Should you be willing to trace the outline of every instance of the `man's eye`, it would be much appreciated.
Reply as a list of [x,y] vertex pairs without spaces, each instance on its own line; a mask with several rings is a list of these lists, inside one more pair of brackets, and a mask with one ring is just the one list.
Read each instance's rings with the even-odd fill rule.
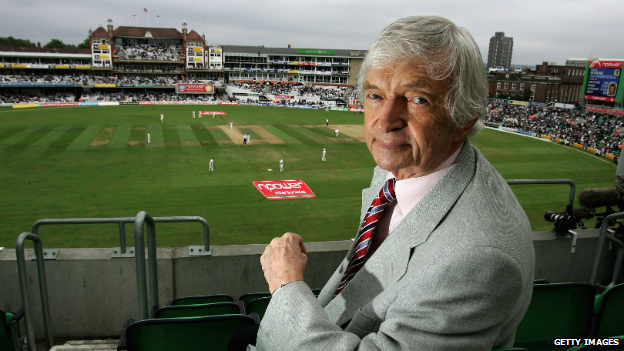
[[413,100],[416,104],[424,104],[428,102],[428,100],[426,98],[422,97],[414,97]]
[[375,94],[368,94],[368,98],[373,99],[380,99],[381,97],[379,95]]

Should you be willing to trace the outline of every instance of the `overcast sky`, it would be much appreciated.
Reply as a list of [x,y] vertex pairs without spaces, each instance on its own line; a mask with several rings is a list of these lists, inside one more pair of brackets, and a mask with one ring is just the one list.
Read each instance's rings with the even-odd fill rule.
[[138,17],[138,26],[154,26],[180,29],[185,19],[189,28],[206,35],[208,44],[280,47],[329,49],[368,49],[380,31],[391,22],[401,17],[412,15],[440,15],[469,30],[477,41],[486,62],[489,39],[499,30],[514,39],[512,63],[534,65],[546,61],[564,64],[567,58],[601,57],[606,58],[624,58],[622,35],[624,31],[624,0],[590,0],[431,0],[427,1],[411,0],[298,0],[280,1],[276,0],[200,1],[186,2],[167,0],[134,1],[120,0],[3,0],[0,12],[0,36],[11,36],[45,44],[52,38],[58,38],[66,43],[78,44],[87,37],[89,28],[94,30],[100,25],[106,26],[107,19],[112,19],[114,26],[136,26]]

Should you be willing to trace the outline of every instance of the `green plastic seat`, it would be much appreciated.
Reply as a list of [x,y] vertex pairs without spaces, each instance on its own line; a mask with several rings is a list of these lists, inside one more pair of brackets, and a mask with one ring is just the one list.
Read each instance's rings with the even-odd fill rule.
[[590,330],[595,289],[592,285],[583,283],[555,283],[551,284],[534,284],[533,289],[533,295],[527,311],[517,329],[514,343],[514,347],[520,347],[535,351],[553,349],[553,339],[558,338],[587,338]]
[[232,296],[220,294],[218,295],[214,295],[194,296],[184,297],[169,301],[168,306],[188,305],[203,304],[225,302],[236,302]]
[[192,305],[180,305],[166,306],[159,309],[155,312],[154,318],[168,318],[191,317],[211,316],[235,314],[244,314],[237,303],[231,302],[222,302],[220,303],[216,303]]
[[596,318],[593,337],[598,338],[604,338],[613,335],[624,335],[624,284],[620,284],[611,287],[598,296],[595,301],[594,308],[594,313],[596,314]]
[[258,292],[254,293],[250,293],[240,296],[238,299],[244,303],[246,314],[250,314],[247,312],[248,306],[251,301],[255,299],[268,297],[272,297],[271,296],[270,292]]
[[128,351],[170,351],[174,350],[195,351],[226,351],[231,338],[241,327],[256,325],[251,317],[244,315],[225,315],[221,316],[183,318],[172,319],[168,318],[151,319],[135,322],[128,327],[125,334],[125,346]]
[[21,346],[25,338],[20,336],[20,333],[18,321],[22,318],[23,314],[22,312],[18,312],[18,316],[16,319],[14,314],[0,309],[0,351],[8,351],[21,350]]
[[256,313],[257,313],[261,321],[263,317],[270,302],[271,298],[272,297],[263,297],[265,298],[261,298],[255,299],[251,301],[246,309],[247,314]]

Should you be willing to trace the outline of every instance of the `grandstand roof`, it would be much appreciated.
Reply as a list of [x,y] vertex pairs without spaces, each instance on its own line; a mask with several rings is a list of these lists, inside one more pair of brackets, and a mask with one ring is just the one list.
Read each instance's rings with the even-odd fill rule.
[[152,38],[165,39],[182,39],[182,33],[174,28],[159,28],[137,27],[132,27],[120,26],[113,31],[113,35],[117,37],[129,37],[144,38],[147,32],[150,32]]
[[333,49],[313,49],[320,51],[333,51],[335,54],[321,53],[300,53],[299,50],[308,50],[310,49],[296,48],[266,48],[263,46],[247,46],[221,45],[225,54],[234,54],[238,53],[243,54],[262,54],[266,55],[270,54],[285,55],[294,55],[317,56],[347,57],[359,57],[363,58],[366,54],[368,50],[355,50]]
[[92,37],[101,38],[108,38],[108,31],[101,26],[100,26],[92,33]]
[[[91,55],[91,49],[63,48],[65,49],[50,48],[28,47],[20,47],[0,46],[0,52],[4,52],[5,56],[20,56],[18,53],[28,53],[57,54],[61,55],[66,54],[82,54]],[[15,53],[17,54],[7,55],[5,53]],[[32,55],[26,55],[29,56],[34,56]]]
[[196,31],[192,30],[187,36],[187,40],[199,40],[203,41],[202,35],[201,37]]

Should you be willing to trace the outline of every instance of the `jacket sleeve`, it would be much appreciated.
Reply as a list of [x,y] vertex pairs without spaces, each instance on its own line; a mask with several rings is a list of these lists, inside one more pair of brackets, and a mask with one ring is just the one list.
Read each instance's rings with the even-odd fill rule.
[[405,276],[378,296],[379,300],[388,299],[392,301],[379,301],[375,299],[356,313],[346,330],[332,323],[306,284],[302,282],[289,283],[272,299],[260,327],[257,346],[258,350],[420,350],[490,350],[499,336],[502,326],[509,322],[518,309],[524,278],[519,264],[507,254],[497,249],[488,247],[478,247],[444,255],[430,267],[409,267]]

